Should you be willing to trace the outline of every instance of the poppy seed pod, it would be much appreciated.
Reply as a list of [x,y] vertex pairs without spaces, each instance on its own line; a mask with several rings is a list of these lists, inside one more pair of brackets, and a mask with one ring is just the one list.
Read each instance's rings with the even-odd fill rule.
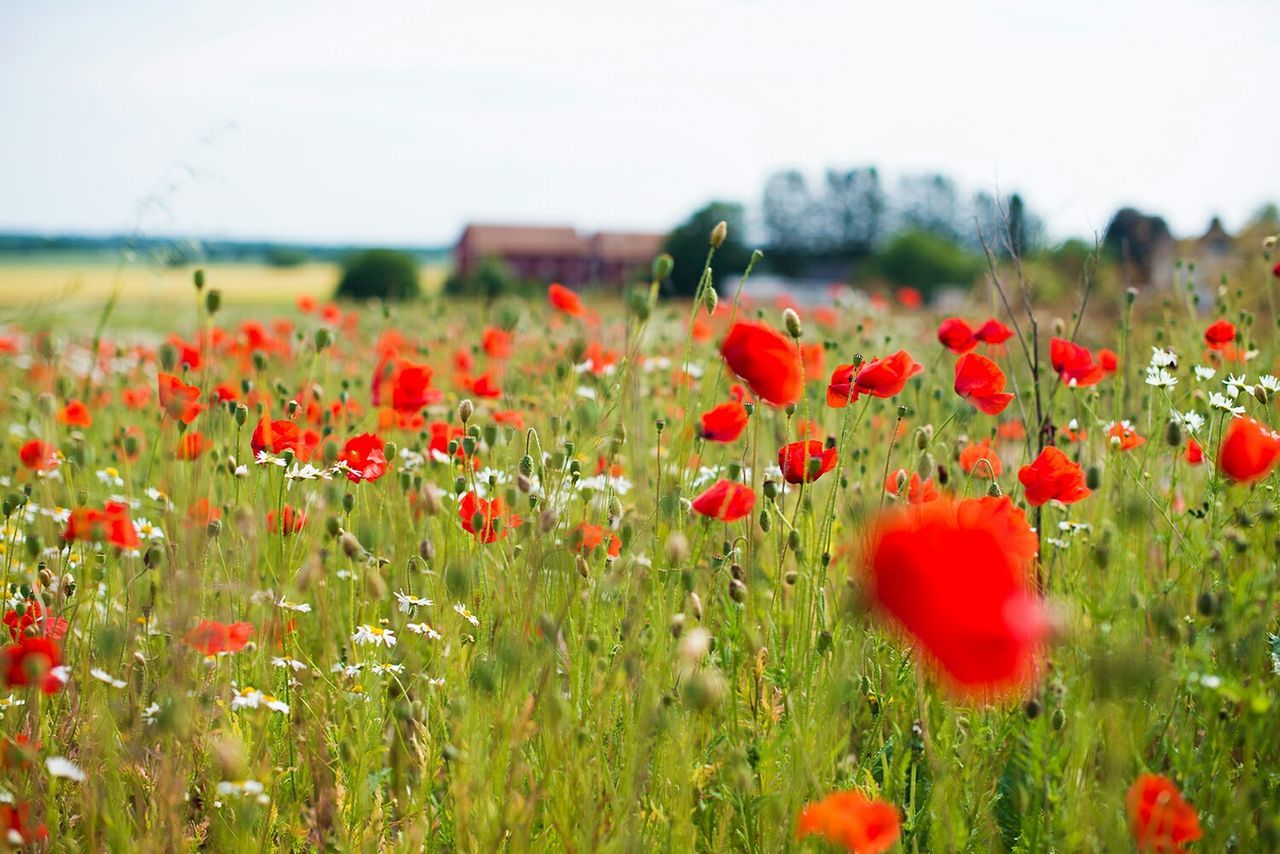
[[687,538],[681,533],[675,532],[668,537],[666,544],[666,555],[669,565],[678,565],[684,563],[689,558],[690,548]]
[[702,298],[704,308],[709,316],[714,313],[718,305],[718,294],[713,286],[709,284],[704,290]]
[[349,532],[344,531],[341,535],[339,543],[345,555],[349,558],[354,558],[364,552],[363,548],[357,538]]
[[458,410],[459,420],[465,425],[469,422],[474,412],[474,403],[469,399],[464,399],[459,403]]
[[196,290],[199,291],[203,289],[205,285],[205,271],[202,269],[196,269],[193,274],[193,283]]
[[1171,447],[1180,447],[1183,443],[1183,435],[1180,423],[1177,419],[1171,419],[1166,423],[1165,437],[1166,443]]
[[328,327],[321,327],[315,331],[314,340],[314,347],[317,352],[321,352],[328,348],[332,342],[332,334]]
[[717,249],[722,246],[726,239],[728,226],[726,221],[720,220],[713,228],[711,232],[709,241],[711,246]]
[[801,321],[796,311],[788,306],[783,312],[783,325],[790,336],[794,339],[799,339],[802,335],[803,329]]
[[206,294],[205,301],[205,305],[207,312],[211,315],[216,314],[220,309],[222,302],[222,295],[220,290],[216,289],[212,289]]
[[1086,471],[1085,486],[1091,490],[1095,490],[1099,488],[1101,484],[1101,469],[1096,465],[1091,465]]
[[666,279],[671,275],[674,265],[674,259],[670,254],[662,253],[654,258],[651,267],[652,276],[654,280],[661,281]]
[[674,638],[680,638],[683,632],[686,618],[684,612],[680,612],[673,615],[670,624],[670,629],[671,633]]
[[539,518],[539,528],[542,533],[548,533],[556,527],[558,520],[558,516],[553,508],[548,508],[542,512]]
[[741,603],[745,602],[747,595],[747,587],[742,581],[736,578],[730,578],[728,593],[730,597],[734,602]]

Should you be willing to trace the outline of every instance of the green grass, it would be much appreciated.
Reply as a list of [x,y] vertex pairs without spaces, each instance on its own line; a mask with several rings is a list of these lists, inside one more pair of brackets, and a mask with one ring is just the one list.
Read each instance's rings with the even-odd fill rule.
[[[603,303],[599,326],[552,318],[543,303],[511,303],[505,312],[463,302],[360,312],[359,325],[317,352],[317,318],[290,311],[289,347],[257,358],[227,350],[186,378],[206,391],[223,382],[254,390],[276,419],[309,387],[326,406],[348,396],[359,409],[313,423],[324,446],[373,429],[399,449],[425,454],[427,432],[380,425],[368,393],[379,337],[394,329],[409,339],[404,352],[433,365],[445,398],[427,417],[459,426],[453,354],[463,348],[486,370],[480,333],[501,312],[520,316],[501,401],[479,401],[472,419],[481,467],[394,456],[389,474],[375,482],[285,480],[282,467],[254,464],[248,445],[258,409],[241,425],[225,406],[213,405],[192,424],[212,445],[196,462],[173,459],[179,433],[155,404],[128,410],[119,391],[156,385],[151,364],[130,354],[89,381],[93,427],[68,429],[53,413],[86,388],[83,354],[97,310],[2,357],[5,491],[30,498],[5,519],[4,562],[7,583],[35,590],[72,627],[63,646],[71,683],[52,697],[15,687],[3,728],[41,743],[33,766],[8,768],[3,788],[33,807],[56,849],[237,850],[818,850],[824,842],[795,842],[795,814],[834,789],[859,788],[898,807],[903,851],[1120,851],[1132,848],[1123,800],[1143,769],[1173,778],[1202,817],[1201,851],[1280,849],[1280,714],[1276,660],[1276,478],[1251,488],[1227,486],[1208,466],[1190,469],[1165,438],[1171,400],[1141,381],[1152,343],[1180,353],[1173,406],[1203,411],[1228,372],[1197,382],[1202,323],[1172,294],[1143,296],[1133,324],[1086,324],[1080,340],[1121,352],[1121,373],[1092,389],[1057,389],[1051,371],[1039,377],[1054,425],[1077,418],[1088,439],[1064,448],[1097,474],[1095,494],[1073,507],[1045,506],[1041,572],[1064,629],[1030,692],[994,706],[958,702],[939,688],[899,639],[870,614],[851,579],[868,525],[881,505],[885,469],[926,470],[958,496],[985,494],[955,463],[959,445],[1017,417],[1017,403],[998,419],[956,405],[951,358],[932,337],[937,318],[840,307],[834,328],[806,319],[803,342],[826,342],[825,376],[810,377],[802,410],[828,435],[840,435],[843,411],[825,408],[826,376],[836,364],[906,348],[928,369],[893,400],[866,399],[836,470],[803,492],[763,498],[766,470],[797,425],[781,410],[760,406],[739,442],[715,447],[693,437],[696,414],[727,398],[730,381],[710,340],[688,348],[701,379],[686,389],[673,379],[685,351],[690,305],[660,304],[648,320]],[[131,557],[84,541],[61,547],[62,521],[34,508],[97,507],[118,493],[165,533]],[[211,318],[191,307],[127,307],[105,327],[111,343],[272,318],[227,287],[224,313]],[[738,523],[711,523],[687,511],[701,466],[748,473],[757,511]],[[483,545],[463,530],[455,495],[483,484],[525,518],[504,540]],[[1266,304],[1259,295],[1228,293],[1219,308],[1263,354],[1244,368],[1254,382],[1279,356],[1271,327],[1240,318]],[[200,619],[252,622],[257,633],[245,650],[207,660],[182,640]],[[30,436],[52,441],[64,456],[59,478],[37,478],[19,466],[16,449]],[[622,556],[575,555],[570,532],[582,521],[615,527]],[[1021,504],[1017,467],[1030,461],[1028,442],[1000,439],[1002,489]],[[1129,453],[1109,450],[1103,425],[1114,415],[1132,419],[1148,442]],[[266,528],[266,514],[285,503],[308,508],[305,529],[284,539]],[[254,686],[289,703],[289,713],[231,708],[234,687]],[[574,371],[573,354],[592,341],[618,352],[614,372]],[[1028,408],[1033,380],[1014,339],[1002,361]],[[352,643],[359,624],[392,628],[399,642],[389,649]],[[83,783],[48,776],[43,760],[64,755],[87,772]],[[144,441],[136,461],[120,460],[116,436],[135,427]],[[601,462],[620,465],[630,491],[608,480],[583,490]],[[215,531],[186,513],[200,498],[222,511]],[[261,782],[264,797],[218,793],[219,782]],[[397,610],[396,590],[434,600],[410,616]],[[531,433],[494,424],[496,409],[519,411]],[[1240,398],[1252,415],[1275,424],[1274,404]],[[1198,438],[1211,455],[1223,420],[1212,416]],[[689,649],[701,628],[715,641],[703,659]],[[1126,316],[1119,298],[1091,306],[1114,320]],[[740,603],[729,592],[735,562],[746,586]],[[429,622],[439,641],[411,633],[408,623]],[[119,689],[89,676],[94,667],[127,684]],[[304,614],[275,606],[280,597],[311,606]],[[907,406],[903,438],[892,441],[900,406]],[[271,664],[283,655],[304,663],[297,672]],[[820,533],[833,530],[829,561]]]

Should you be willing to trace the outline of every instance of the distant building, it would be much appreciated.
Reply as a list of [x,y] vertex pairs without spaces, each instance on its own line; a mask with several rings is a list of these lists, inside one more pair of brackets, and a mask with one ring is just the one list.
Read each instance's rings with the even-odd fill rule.
[[556,281],[569,286],[580,286],[588,284],[623,285],[629,276],[646,274],[652,259],[661,252],[665,234],[603,231],[586,236],[567,226],[555,227],[469,224],[464,230],[455,248],[455,272],[461,276],[469,276],[484,259],[493,258],[503,262],[517,278]]

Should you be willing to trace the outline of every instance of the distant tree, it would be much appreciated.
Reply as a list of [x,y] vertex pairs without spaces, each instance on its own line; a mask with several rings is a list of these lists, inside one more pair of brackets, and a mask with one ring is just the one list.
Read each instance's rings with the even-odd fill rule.
[[482,258],[470,274],[463,276],[454,273],[446,280],[443,290],[447,296],[479,297],[487,301],[492,301],[500,297],[515,293],[521,290],[521,284],[499,257],[487,256]]
[[690,296],[695,293],[705,263],[711,233],[718,222],[725,221],[728,226],[727,239],[716,252],[712,265],[713,282],[720,282],[726,275],[743,271],[749,262],[751,253],[744,241],[745,215],[742,204],[722,201],[713,201],[695,212],[668,235],[664,250],[675,260],[670,280],[675,294]]
[[981,258],[954,241],[928,231],[912,230],[899,233],[889,243],[882,252],[871,257],[861,270],[874,277],[882,278],[895,285],[908,285],[916,288],[928,297],[944,286],[969,287],[984,268]]
[[287,268],[300,266],[309,260],[309,255],[304,249],[294,247],[273,245],[268,247],[264,253],[264,259],[267,265],[279,268]]
[[773,174],[765,184],[762,203],[767,252],[770,268],[786,275],[798,275],[802,270],[806,259],[816,251],[817,205],[803,174],[795,169]]
[[1152,282],[1154,264],[1159,248],[1172,241],[1172,235],[1165,221],[1159,216],[1145,214],[1133,208],[1126,207],[1119,210],[1111,219],[1104,234],[1103,245],[1110,256],[1127,268],[1129,278],[1141,282]]
[[962,235],[972,229],[961,223],[963,216],[954,182],[945,175],[937,174],[905,175],[899,182],[897,204],[900,230],[912,230],[928,232],[954,242],[960,239]]
[[827,170],[825,178],[825,193],[820,203],[822,220],[819,248],[830,254],[854,260],[868,255],[883,237],[887,201],[877,170],[873,167],[848,170]]
[[419,267],[417,260],[409,253],[384,249],[371,249],[358,252],[348,257],[344,265],[336,296],[342,298],[361,300],[369,299],[402,300],[413,298],[420,294]]
[[986,240],[989,247],[996,255],[1009,256],[1011,247],[1019,256],[1026,257],[1040,249],[1044,241],[1044,225],[1040,218],[1029,209],[1021,195],[1016,192],[999,200],[987,192],[977,192],[971,199],[971,220],[962,231],[964,245],[976,251],[982,251],[982,239]]

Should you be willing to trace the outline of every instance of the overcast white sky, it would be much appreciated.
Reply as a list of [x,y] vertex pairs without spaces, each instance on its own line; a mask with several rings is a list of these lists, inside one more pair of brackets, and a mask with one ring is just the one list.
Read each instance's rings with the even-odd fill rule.
[[427,244],[451,241],[469,218],[665,229],[712,196],[758,203],[764,178],[777,168],[878,165],[889,174],[936,169],[956,176],[965,189],[1020,190],[1057,235],[1093,233],[1120,204],[1132,203],[1165,215],[1177,232],[1199,231],[1216,211],[1234,228],[1265,201],[1280,199],[1279,1],[1275,0],[1009,0],[853,2],[849,0],[557,0],[327,3],[316,0],[223,0],[205,3],[2,0],[0,27],[0,229],[125,231],[135,224],[139,202],[158,188],[168,210],[142,216],[148,230],[220,236]]

